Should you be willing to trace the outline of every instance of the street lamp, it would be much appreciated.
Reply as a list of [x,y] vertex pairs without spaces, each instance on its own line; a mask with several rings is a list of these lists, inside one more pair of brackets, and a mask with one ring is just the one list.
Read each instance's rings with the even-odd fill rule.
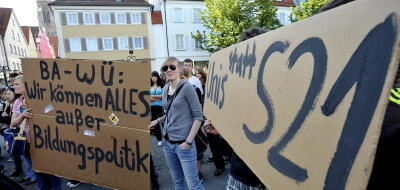
[[6,72],[8,72],[12,70],[7,66],[1,66],[1,72],[3,72],[4,77],[6,86],[8,86],[8,81]]

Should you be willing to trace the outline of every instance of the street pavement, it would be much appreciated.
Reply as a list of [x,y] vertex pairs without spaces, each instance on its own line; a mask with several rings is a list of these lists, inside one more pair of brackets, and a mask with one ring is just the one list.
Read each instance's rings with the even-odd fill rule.
[[[152,135],[151,139],[152,143],[152,153],[156,170],[159,176],[158,179],[160,186],[160,190],[173,190],[173,185],[172,180],[167,166],[165,160],[163,152],[162,147],[157,145],[157,141]],[[214,176],[213,173],[215,169],[213,162],[207,162],[207,158],[211,155],[209,148],[205,153],[202,163],[201,171],[204,177],[203,186],[204,184],[205,189],[214,190],[220,190],[224,189],[227,181],[229,168],[229,164],[226,166],[227,170],[223,174],[219,176]],[[1,155],[0,164],[5,166],[6,170],[5,174],[9,175],[13,172],[14,166],[13,162],[6,161],[10,158],[8,154],[3,148],[3,139],[4,138],[0,137],[0,144],[3,150]],[[110,189],[90,184],[84,183],[73,189],[80,190],[108,190]],[[26,190],[37,190],[36,184],[32,184],[34,185],[24,186]],[[66,185],[68,179],[63,179],[63,189],[69,189]],[[22,178],[18,178],[16,181],[20,180]]]

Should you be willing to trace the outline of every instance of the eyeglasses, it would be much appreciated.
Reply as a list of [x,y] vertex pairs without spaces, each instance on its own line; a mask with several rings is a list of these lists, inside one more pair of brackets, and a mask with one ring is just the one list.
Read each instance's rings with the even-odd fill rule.
[[166,65],[162,67],[162,71],[165,72],[169,69],[168,68],[172,70],[173,71],[175,71],[177,67],[176,65]]

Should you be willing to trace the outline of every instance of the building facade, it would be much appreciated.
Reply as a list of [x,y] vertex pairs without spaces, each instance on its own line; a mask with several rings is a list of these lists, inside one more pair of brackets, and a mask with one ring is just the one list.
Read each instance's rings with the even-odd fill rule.
[[165,59],[170,56],[177,57],[181,62],[186,58],[192,59],[197,64],[208,63],[209,57],[209,52],[201,49],[201,44],[191,37],[191,33],[195,33],[197,31],[209,31],[202,24],[200,18],[200,11],[204,9],[204,0],[167,0],[165,1],[159,0],[148,1],[154,5],[153,20],[160,20],[156,17],[161,17],[162,23],[157,23],[153,24],[152,35],[154,39],[154,61],[152,61],[152,69],[158,71]]
[[[290,17],[291,15],[290,7],[294,7],[296,6],[295,1],[291,0],[274,0],[273,3],[274,6],[277,7],[277,17],[282,25],[287,25],[291,23]],[[296,2],[301,2],[301,0],[297,0]]]
[[54,0],[37,0],[38,12],[38,16],[39,26],[44,27],[46,32],[46,35],[49,36],[55,36],[57,35],[56,31],[54,15],[52,10],[51,9],[48,5],[50,3],[54,2]]
[[55,58],[54,47],[52,46],[48,37],[47,34],[45,27],[40,27],[30,27],[31,30],[33,34],[35,41],[38,57],[43,58]]
[[29,57],[34,58],[38,58],[38,52],[36,46],[36,39],[35,39],[30,26],[21,26],[22,29],[26,40],[27,40],[28,44],[28,48],[27,52],[29,56]]
[[[17,18],[12,8],[0,8],[0,34],[1,40],[0,44],[2,49],[1,53],[1,69],[5,70],[4,69],[6,65],[8,72],[18,72],[22,70],[20,58],[24,58],[29,57],[28,50],[28,43],[21,28]],[[4,79],[3,71],[0,75],[0,78]]]
[[85,0],[68,1],[64,0],[59,0],[49,4],[54,12],[58,41],[58,55],[62,58],[87,59],[116,60],[126,60],[129,50],[133,50],[137,59],[151,59],[151,54],[150,48],[151,40],[148,34],[151,29],[150,4],[143,0],[104,0],[100,1],[96,0],[89,1]]

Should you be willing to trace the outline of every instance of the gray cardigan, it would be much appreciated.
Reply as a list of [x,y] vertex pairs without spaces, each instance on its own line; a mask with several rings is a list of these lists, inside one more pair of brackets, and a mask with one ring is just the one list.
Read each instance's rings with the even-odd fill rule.
[[[184,80],[182,80],[177,86],[176,90],[181,86],[183,86],[173,101],[167,116],[164,121],[164,124],[162,128],[162,133],[164,137],[168,133],[169,140],[174,141],[184,141],[188,136],[192,127],[194,120],[203,120],[203,115],[200,103],[196,93],[195,89],[191,84]],[[162,98],[164,113],[166,113],[170,101],[168,101],[168,91],[170,84],[170,82],[164,86]]]

